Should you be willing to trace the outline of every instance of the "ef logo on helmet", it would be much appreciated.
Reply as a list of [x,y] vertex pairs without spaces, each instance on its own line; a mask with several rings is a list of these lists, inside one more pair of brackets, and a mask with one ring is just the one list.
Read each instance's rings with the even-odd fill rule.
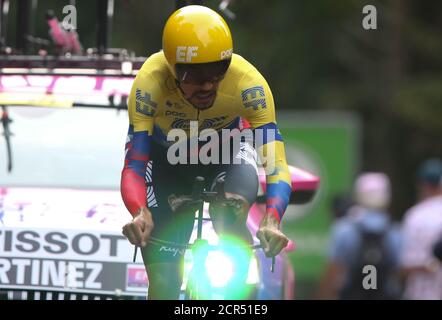
[[176,61],[179,62],[184,63],[188,63],[192,61],[192,58],[198,55],[197,53],[198,47],[192,46],[177,46],[176,51]]

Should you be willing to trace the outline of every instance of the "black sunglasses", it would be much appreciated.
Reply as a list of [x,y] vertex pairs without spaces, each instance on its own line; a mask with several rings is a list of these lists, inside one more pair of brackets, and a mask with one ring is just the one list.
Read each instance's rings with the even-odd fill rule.
[[218,82],[222,80],[230,64],[231,59],[208,63],[192,64],[176,64],[175,68],[178,82],[192,83],[199,84],[207,82]]

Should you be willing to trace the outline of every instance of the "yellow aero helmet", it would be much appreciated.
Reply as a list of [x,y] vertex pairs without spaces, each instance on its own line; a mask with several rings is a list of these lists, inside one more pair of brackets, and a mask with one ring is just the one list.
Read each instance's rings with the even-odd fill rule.
[[233,52],[233,47],[231,34],[228,26],[223,18],[217,13],[211,9],[203,6],[191,5],[182,8],[174,12],[167,21],[163,33],[163,51],[172,72],[176,77],[176,72],[175,68],[176,64],[197,64],[215,62],[223,60],[230,60]]

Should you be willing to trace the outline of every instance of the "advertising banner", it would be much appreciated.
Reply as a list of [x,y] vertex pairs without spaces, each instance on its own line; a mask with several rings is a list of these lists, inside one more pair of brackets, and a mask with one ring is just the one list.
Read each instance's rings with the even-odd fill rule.
[[[121,233],[121,227],[129,217],[124,215],[125,209],[117,191],[88,191],[61,189],[3,188],[0,195],[0,289],[40,290],[101,294],[112,295],[125,295],[146,296],[148,281],[140,256],[137,263],[132,263],[134,248]],[[96,202],[87,202],[92,198]],[[72,202],[70,206],[65,205]]]

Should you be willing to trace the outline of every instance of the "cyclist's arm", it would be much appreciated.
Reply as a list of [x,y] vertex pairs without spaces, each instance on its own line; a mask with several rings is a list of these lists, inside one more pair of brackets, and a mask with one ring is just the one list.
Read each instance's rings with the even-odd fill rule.
[[[291,181],[288,166],[286,160],[284,144],[283,144],[281,135],[276,134],[276,140],[270,141],[264,141],[262,146],[257,147],[257,151],[263,163],[266,174],[266,212],[272,215],[280,222],[288,205],[291,192]],[[262,130],[267,131],[270,129],[278,132],[276,124],[270,123]],[[258,127],[259,129],[263,127]]]
[[239,93],[244,112],[244,116],[255,131],[255,147],[260,158],[266,173],[266,210],[267,214],[275,217],[278,223],[281,221],[288,204],[291,192],[291,181],[290,174],[286,160],[285,150],[283,140],[276,123],[274,102],[271,90],[263,76],[256,69],[249,72],[243,77],[240,87],[241,92]]
[[154,121],[154,117],[156,109],[156,104],[153,99],[155,98],[155,83],[149,76],[139,73],[134,81],[128,103],[129,125],[128,137],[126,144],[126,153],[124,167],[122,172],[121,185],[121,194],[126,207],[134,217],[143,210],[147,210],[145,177],[147,164],[150,158],[150,151]]

